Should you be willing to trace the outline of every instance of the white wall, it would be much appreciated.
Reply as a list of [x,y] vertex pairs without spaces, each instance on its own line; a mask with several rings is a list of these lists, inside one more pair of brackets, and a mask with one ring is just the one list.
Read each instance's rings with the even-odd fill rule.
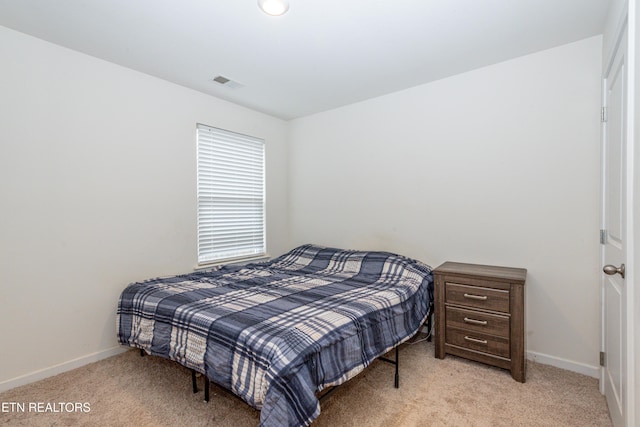
[[22,34],[0,26],[0,216],[0,390],[111,354],[116,347],[115,314],[118,295],[129,282],[156,276],[191,271],[196,263],[196,122],[200,122],[266,139],[267,221],[268,251],[276,255],[289,249],[288,226],[286,122]]
[[599,116],[602,37],[594,37],[400,92],[292,121],[290,140],[290,187],[292,236],[296,244],[306,242],[353,248],[390,250],[421,259],[435,267],[445,260],[523,267],[529,270],[526,288],[527,349],[531,358],[597,376],[600,325],[598,233],[599,225]]

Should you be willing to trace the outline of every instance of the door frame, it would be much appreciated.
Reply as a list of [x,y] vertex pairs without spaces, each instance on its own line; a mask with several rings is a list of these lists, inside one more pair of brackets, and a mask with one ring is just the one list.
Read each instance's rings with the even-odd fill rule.
[[[628,31],[629,73],[631,77],[628,82],[629,92],[629,123],[628,138],[634,148],[635,156],[633,161],[634,173],[632,178],[634,191],[633,205],[640,200],[640,150],[640,101],[640,0],[631,0],[628,4]],[[636,279],[632,279],[630,318],[632,340],[630,344],[631,353],[629,355],[632,361],[630,365],[630,395],[629,402],[632,408],[629,417],[629,425],[636,426],[640,425],[640,324],[640,289]],[[632,218],[633,224],[638,224],[638,232],[634,232],[634,248],[640,248],[640,209],[634,209]],[[633,265],[640,265],[640,250],[635,250],[630,260],[632,264],[632,278],[634,270]]]

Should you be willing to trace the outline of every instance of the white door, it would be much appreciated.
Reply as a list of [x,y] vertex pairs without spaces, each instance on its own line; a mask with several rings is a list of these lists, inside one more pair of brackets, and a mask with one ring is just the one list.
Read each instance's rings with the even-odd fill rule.
[[605,355],[602,379],[604,391],[614,426],[624,426],[626,415],[625,403],[627,395],[626,364],[626,306],[627,284],[624,278],[624,267],[626,263],[626,234],[627,230],[626,199],[627,182],[626,171],[627,156],[626,133],[626,96],[627,92],[626,47],[626,29],[609,63],[605,69],[603,87],[604,91],[602,168],[603,192],[602,202],[603,236],[602,254],[603,268],[602,294],[603,300],[603,350]]

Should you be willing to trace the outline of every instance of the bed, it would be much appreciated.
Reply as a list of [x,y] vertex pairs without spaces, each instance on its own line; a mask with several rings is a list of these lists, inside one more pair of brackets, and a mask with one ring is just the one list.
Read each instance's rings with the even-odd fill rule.
[[431,267],[419,261],[388,252],[343,250],[308,244],[298,247],[271,261],[242,265],[228,265],[204,271],[130,284],[120,295],[117,312],[117,330],[119,343],[175,361],[230,391],[260,412],[261,427],[309,425],[320,413],[318,392],[343,383],[356,375],[377,358],[393,349],[416,334],[429,315],[433,293]]

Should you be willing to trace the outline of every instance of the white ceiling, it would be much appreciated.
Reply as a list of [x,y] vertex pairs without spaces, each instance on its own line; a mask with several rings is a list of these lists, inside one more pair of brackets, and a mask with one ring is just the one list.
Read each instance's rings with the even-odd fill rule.
[[[601,34],[611,0],[290,0],[290,11],[282,17],[269,17],[258,9],[256,0],[0,0],[0,24],[51,42],[285,119],[296,118],[411,87],[523,55]],[[210,81],[219,74],[242,84],[241,88],[232,89]]]

